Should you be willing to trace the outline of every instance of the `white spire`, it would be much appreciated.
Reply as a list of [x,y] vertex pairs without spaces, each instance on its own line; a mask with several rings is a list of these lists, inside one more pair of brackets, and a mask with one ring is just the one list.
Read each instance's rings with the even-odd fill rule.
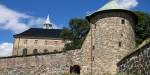
[[53,27],[52,28],[52,23],[50,22],[49,13],[47,17],[47,18],[44,23],[43,26],[44,24],[43,28],[46,29],[52,29]]
[[45,22],[45,24],[51,24],[49,17],[49,13]]

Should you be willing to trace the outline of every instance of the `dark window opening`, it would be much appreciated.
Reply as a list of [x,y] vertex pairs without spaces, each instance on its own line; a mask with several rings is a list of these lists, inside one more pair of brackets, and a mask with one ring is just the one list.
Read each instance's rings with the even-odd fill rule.
[[58,50],[54,50],[54,52],[58,52]]
[[27,40],[26,41],[25,39],[24,44],[27,44]]
[[122,38],[123,36],[123,34],[119,34],[121,35]]
[[94,61],[94,57],[92,57],[92,61]]
[[119,47],[123,46],[122,45],[121,41],[120,43],[119,41]]
[[94,29],[96,29],[96,24],[94,24]]
[[95,48],[95,46],[92,46],[93,51]]
[[49,44],[48,43],[48,41],[45,41],[45,45]]
[[34,49],[33,52],[33,54],[37,54],[38,53],[37,49]]
[[81,70],[80,66],[76,65],[72,66],[70,68],[70,73],[80,74],[80,68]]
[[125,24],[125,20],[123,18],[121,21],[121,24]]
[[35,40],[34,44],[37,44],[38,40]]
[[44,53],[48,53],[48,50],[46,49],[45,48]]
[[25,47],[23,50],[23,56],[27,55],[27,49]]

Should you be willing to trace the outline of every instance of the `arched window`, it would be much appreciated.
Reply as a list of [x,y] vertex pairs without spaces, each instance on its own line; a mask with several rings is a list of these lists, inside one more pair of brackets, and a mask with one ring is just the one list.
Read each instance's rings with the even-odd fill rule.
[[44,53],[48,53],[48,50],[46,49],[45,48]]
[[38,53],[37,49],[34,49],[33,52],[33,54],[37,54]]
[[23,56],[27,55],[27,49],[25,47],[23,50],[23,55],[22,53]]
[[76,65],[72,66],[70,68],[70,73],[80,74],[80,68],[81,70],[80,66]]

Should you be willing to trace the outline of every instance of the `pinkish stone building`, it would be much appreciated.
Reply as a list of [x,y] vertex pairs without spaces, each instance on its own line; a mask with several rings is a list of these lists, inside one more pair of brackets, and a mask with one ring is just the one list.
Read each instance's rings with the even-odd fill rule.
[[50,22],[49,17],[49,15],[43,25],[43,28],[31,28],[19,34],[14,35],[14,43],[13,52],[13,56],[24,55],[29,55],[41,53],[45,53],[62,51],[62,50],[64,46],[64,41],[63,41],[61,37],[60,39],[60,34],[62,30],[60,29],[53,29],[52,23]]

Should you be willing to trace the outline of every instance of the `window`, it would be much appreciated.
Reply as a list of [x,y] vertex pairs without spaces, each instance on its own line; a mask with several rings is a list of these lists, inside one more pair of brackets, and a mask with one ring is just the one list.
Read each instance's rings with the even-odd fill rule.
[[123,34],[119,34],[121,35],[122,38],[123,36]]
[[34,49],[33,52],[33,54],[37,54],[38,53],[37,49]]
[[54,41],[55,45],[59,44],[58,43],[58,41]]
[[121,21],[121,24],[125,24],[125,20],[123,18]]
[[58,52],[58,50],[54,50],[54,52]]
[[121,41],[120,43],[119,41],[119,47],[123,46],[122,45]]
[[23,56],[27,55],[27,49],[25,47],[23,50],[23,55],[22,53]]
[[27,44],[27,40],[24,40],[24,44]]
[[93,51],[95,48],[95,46],[92,46]]
[[96,24],[94,24],[94,29],[96,29]]
[[34,44],[37,44],[38,40],[35,40]]
[[45,48],[44,53],[48,53],[48,50],[46,49]]
[[47,39],[46,41],[45,39],[45,45],[49,44],[48,43]]

